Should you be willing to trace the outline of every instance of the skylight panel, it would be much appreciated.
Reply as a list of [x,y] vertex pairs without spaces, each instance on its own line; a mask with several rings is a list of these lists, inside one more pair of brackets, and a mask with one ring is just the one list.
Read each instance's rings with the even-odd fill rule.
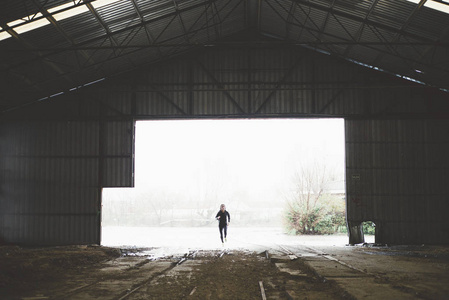
[[[59,21],[75,16],[89,11],[89,10],[86,5],[80,5],[82,6],[77,6],[72,8],[52,15],[55,20]],[[60,10],[68,6],[69,5],[65,4],[48,10],[48,12],[52,13]],[[69,2],[70,6],[72,5]]]
[[[440,1],[427,0],[424,5],[426,7],[433,9],[449,14],[449,1],[447,0],[438,0]],[[406,0],[408,1],[416,4],[420,3],[420,0]]]
[[[74,3],[68,3],[49,9],[48,8],[48,12],[52,14],[53,18],[57,21],[63,20],[72,17],[89,11],[88,7],[85,5],[75,6],[72,8],[68,8],[74,5],[72,4]],[[120,0],[97,0],[89,3],[95,8],[98,8],[118,1]],[[61,10],[65,10],[61,12],[57,12]]]
[[91,2],[91,3],[94,8],[98,8],[113,3],[120,1],[121,0],[98,0]]
[[19,19],[15,20],[6,24],[10,27],[18,25],[26,22],[26,20],[22,19]]
[[13,30],[19,34],[20,34],[39,28],[49,24],[51,23],[45,18],[43,18],[38,20],[29,22],[19,26],[13,28]]
[[[16,33],[21,34],[44,26],[50,24],[47,18],[44,17],[41,12],[36,14],[30,15],[7,23],[7,25],[13,29]],[[89,10],[86,4],[75,6],[73,2],[72,2],[54,7],[47,10],[52,16],[56,21],[60,21],[89,11]],[[122,0],[98,0],[90,2],[94,8],[99,8]],[[12,37],[6,30],[0,32],[0,41]]]
[[1,31],[0,34],[0,41],[11,37],[11,36],[8,32],[4,31]]
[[67,4],[63,4],[49,9],[47,11],[52,14],[61,10],[69,8],[75,5],[72,3],[65,3]]
[[[44,16],[40,13],[30,15],[26,17],[12,21],[6,24],[10,27],[14,27],[13,30],[17,33],[19,34],[27,32],[41,27],[51,23],[46,18],[42,18]],[[6,37],[5,38],[11,37],[10,35]],[[37,19],[38,20],[33,20],[33,19]]]
[[30,22],[31,22],[35,19],[43,17],[44,16],[40,13],[36,13],[13,21],[7,23],[7,24],[9,27],[13,27],[23,23]]
[[441,2],[439,1],[428,1],[423,5],[425,6],[433,9],[438,10],[442,12],[447,13],[449,14],[449,1],[445,1],[441,0]]

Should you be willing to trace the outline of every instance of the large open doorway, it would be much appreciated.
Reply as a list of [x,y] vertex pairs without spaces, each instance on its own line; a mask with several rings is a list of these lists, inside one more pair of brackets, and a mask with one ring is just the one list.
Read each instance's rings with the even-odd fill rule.
[[[108,246],[162,247],[177,246],[212,248],[221,246],[216,215],[223,202],[232,216],[229,231],[231,246],[243,246],[269,240],[294,238],[296,233],[301,233],[301,243],[316,239],[316,234],[327,235],[329,243],[347,243],[345,220],[345,202],[344,121],[340,119],[252,119],[248,120],[190,120],[138,121],[136,127],[135,188],[111,188],[103,190],[102,233],[102,244]],[[300,213],[307,205],[306,217]],[[311,223],[304,224],[307,218],[312,219]],[[333,232],[333,240],[328,237]]]

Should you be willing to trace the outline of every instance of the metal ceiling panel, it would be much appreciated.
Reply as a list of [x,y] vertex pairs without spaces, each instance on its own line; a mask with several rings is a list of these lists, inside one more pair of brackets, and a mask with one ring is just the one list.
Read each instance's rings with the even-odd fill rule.
[[53,1],[43,0],[28,1],[18,0],[2,0],[0,14],[0,23],[6,23],[34,14],[38,13],[40,7],[48,9],[54,7],[64,4],[72,1],[64,0],[51,0]]
[[333,1],[331,6],[332,10],[329,14],[333,14],[333,11],[336,11],[348,13],[358,18],[364,18],[367,14],[370,8],[372,1],[370,0],[369,1],[363,0],[342,0],[340,1]]
[[40,28],[20,34],[20,39],[29,49],[29,51],[34,51],[37,53],[42,53],[42,49],[46,50],[47,53],[49,48],[50,49],[49,45],[56,45],[64,47],[70,46],[70,42],[60,33],[56,27],[51,24],[49,24]]
[[449,14],[439,13],[435,14],[434,10],[430,11],[424,8],[420,11],[409,25],[407,26],[406,31],[414,34],[420,36],[426,37],[430,41],[434,41],[436,42],[448,37],[449,23]]
[[273,15],[283,20],[287,20],[292,5],[290,1],[267,0],[267,1],[262,2],[260,5],[260,10],[262,17],[261,16],[262,19]]
[[[328,12],[317,9],[313,7],[309,7],[302,5],[298,6],[304,15],[304,18],[301,18],[296,21],[298,21],[304,26],[310,30],[313,30],[316,34],[320,35],[318,34],[322,33],[321,28],[323,28],[326,19],[328,15]],[[301,20],[306,20],[304,21]]]
[[379,23],[399,30],[409,17],[417,5],[404,0],[396,1],[380,0],[373,9],[368,19],[373,22]]
[[97,22],[95,18],[90,12],[86,12],[75,17],[69,18],[58,22],[64,30],[71,38],[77,45],[84,44],[94,39],[97,39],[101,37],[104,37],[106,33],[103,27]]
[[37,57],[36,53],[24,47],[19,41],[15,39],[10,38],[6,40],[0,41],[1,45],[0,50],[0,68],[7,74],[2,74],[6,78],[8,74],[15,65],[22,64],[32,60]]
[[108,29],[112,32],[125,28],[139,24],[140,20],[134,7],[131,1],[120,1],[99,8],[95,10],[98,14],[102,22],[104,22]]
[[204,2],[201,0],[175,0],[171,2],[175,2],[178,9],[182,9],[190,7],[194,5],[201,4]]
[[174,5],[172,0],[151,1],[141,0],[136,0],[137,3],[140,9],[145,20],[146,21],[174,14],[176,13],[176,9]]
[[339,16],[330,15],[327,19],[327,21],[323,30],[328,34],[333,37],[337,37],[343,41],[353,41],[356,34],[360,25],[360,23],[351,19]]
[[[2,102],[10,102],[9,106],[38,100],[43,94],[49,96],[72,87],[101,78],[111,77],[142,65],[180,54],[195,46],[207,45],[224,40],[229,41],[235,36],[241,42],[243,32],[247,31],[245,40],[256,40],[263,36],[298,44],[323,53],[327,53],[383,69],[398,74],[415,78],[432,86],[449,89],[449,60],[449,18],[447,14],[403,0],[394,1],[344,0],[339,1],[277,0],[246,1],[234,0],[194,0],[184,1],[162,0],[158,1],[138,0],[121,0],[96,8],[95,0],[82,2],[89,3],[91,10],[19,35],[20,42],[11,37],[0,42],[0,75],[5,79],[1,84],[2,94],[15,95]],[[19,0],[4,2],[0,15],[0,26],[5,27],[6,22],[51,8],[70,1]],[[412,70],[418,68],[426,71],[415,75]],[[28,94],[35,90],[37,95]]]

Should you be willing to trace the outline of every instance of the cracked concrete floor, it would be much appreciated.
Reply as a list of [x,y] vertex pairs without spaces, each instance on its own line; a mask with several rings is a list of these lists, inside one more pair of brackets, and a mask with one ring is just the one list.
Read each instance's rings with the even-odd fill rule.
[[244,243],[233,242],[224,248],[205,249],[190,247],[169,249],[164,247],[147,248],[129,247],[71,246],[64,247],[26,248],[14,246],[0,246],[0,299],[221,299],[262,299],[262,293],[269,299],[449,299],[449,246],[376,246],[372,244],[349,246],[339,243],[305,242],[306,238],[295,240],[280,240],[255,243],[249,239]]

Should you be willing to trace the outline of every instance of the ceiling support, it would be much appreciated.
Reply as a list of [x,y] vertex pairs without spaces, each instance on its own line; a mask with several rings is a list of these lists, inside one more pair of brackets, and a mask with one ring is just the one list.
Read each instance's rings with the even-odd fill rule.
[[[391,47],[384,50],[374,45],[383,45],[387,47],[393,43],[391,42],[385,43],[386,39],[382,40],[379,36],[381,34],[377,32],[380,43],[358,43],[354,40],[344,40],[343,43],[349,43],[361,45],[381,53],[381,55],[391,55],[404,61],[407,65],[409,67],[414,64],[425,66],[442,71],[448,72],[443,65],[432,65],[421,62],[411,58],[405,57],[396,51],[392,51],[396,48]],[[306,26],[294,17],[293,18],[296,23],[292,23],[293,26],[297,26],[307,31],[318,40],[315,43],[311,42],[305,44],[311,47],[316,47],[316,45],[324,45],[320,48],[328,49],[328,52],[345,58],[343,55],[331,49],[330,46],[340,44],[337,42],[333,43],[323,43],[317,38],[321,33],[320,28],[316,23],[311,20],[310,21],[315,28],[311,28]],[[332,12],[333,15],[346,17],[347,16],[336,9],[322,8],[324,11]],[[422,38],[421,44],[430,44],[434,45],[435,41],[430,40],[427,38]],[[283,15],[276,11],[276,10],[268,1],[268,4],[278,16],[287,22]],[[321,8],[316,2],[308,2],[303,6],[307,7],[307,5],[314,7],[316,6]],[[342,40],[342,37],[324,33],[328,37],[335,39]],[[372,21],[365,19],[365,25],[371,26]],[[302,6],[298,4],[303,13],[307,15],[307,13]],[[377,67],[376,63],[365,62],[368,64]],[[302,3],[302,0],[292,0],[296,3]],[[410,44],[408,43],[402,43],[397,41],[393,44]],[[277,0],[273,0],[275,1],[282,7]],[[446,45],[440,45],[438,46],[446,47]],[[283,8],[286,13],[289,11]],[[356,20],[359,17],[353,16]],[[384,69],[391,72],[393,70]],[[406,35],[410,37],[410,34]],[[350,37],[354,39],[356,37]]]
[[[159,16],[155,18],[149,19],[137,24],[122,28],[110,33],[110,36],[114,36],[131,30],[140,28],[141,26],[148,25],[173,16],[176,17],[176,12],[171,12],[164,15]],[[184,8],[180,9],[179,12],[186,12],[197,8],[202,6],[207,3],[212,3],[219,0],[209,0]],[[75,45],[74,47],[81,47],[85,45],[91,44],[99,40],[103,40],[106,36],[99,36],[82,42]],[[56,50],[56,51],[43,55],[43,57],[58,54],[66,50]],[[9,27],[5,24],[0,24],[3,28],[8,29]],[[24,63],[30,63],[36,59],[32,59],[25,62]],[[84,0],[85,3],[89,3],[94,0]],[[11,35],[19,36],[13,32],[12,33],[8,31]],[[12,66],[14,67],[19,66],[23,63],[19,63],[19,64]],[[34,49],[32,46],[28,48]]]
[[286,33],[285,35],[287,39],[289,38],[290,34],[292,20],[294,16],[294,14],[296,10],[296,3],[292,2],[291,3],[290,8],[288,12],[288,15],[286,21]]
[[[215,24],[214,28],[216,36],[216,39],[218,39],[222,36],[221,29],[221,25],[223,22],[220,17],[219,10],[217,7],[216,3],[215,2],[210,5],[211,6],[212,14],[212,18],[213,22],[211,23]],[[215,16],[217,17],[218,21],[219,22],[214,22],[215,20]]]
[[107,25],[102,19],[92,5],[93,4],[87,3],[86,5],[89,10],[95,18],[97,21],[105,31],[106,33],[106,38],[108,38],[113,45],[118,45],[118,43],[114,37],[113,37],[112,33]]
[[[58,75],[63,77],[65,80],[73,85],[75,85],[71,79],[67,75],[56,63],[52,62],[47,59],[45,54],[44,54],[39,51],[32,50],[35,48],[20,35],[18,34],[6,24],[0,22],[0,26],[4,29],[15,39],[26,49],[36,54],[36,58],[33,61],[37,59],[43,64],[48,66],[55,71]],[[26,75],[20,74],[19,78],[28,85],[32,86],[36,90],[40,91],[40,88],[37,88],[38,83],[33,83]],[[9,67],[4,70],[10,74],[16,74],[11,71],[15,68]]]
[[[65,40],[69,42],[72,47],[76,44],[75,42],[65,31],[54,18],[47,10],[43,8],[43,6],[38,3],[37,0],[32,0],[34,4],[39,10],[42,14],[58,31],[65,39]],[[94,62],[90,56],[89,55],[89,54],[82,50],[75,50],[76,53],[80,53],[88,63],[90,61]],[[82,69],[81,63],[78,59],[78,69]]]
[[177,17],[182,28],[184,33],[184,37],[187,43],[190,43],[189,37],[188,37],[186,28],[183,21],[180,13],[179,12],[178,6],[176,0],[171,0],[173,1],[173,5],[176,12],[178,12]]
[[198,65],[201,67],[201,68],[208,76],[217,86],[222,93],[230,100],[240,113],[245,114],[247,113],[243,110],[243,109],[238,103],[229,93],[223,84],[217,79],[215,77],[199,60],[196,60]]
[[266,98],[255,112],[255,114],[259,114],[265,105],[270,101],[272,97],[280,88],[291,74],[297,67],[302,59],[304,58],[302,57],[298,57],[291,67],[287,70],[281,80],[279,80]]
[[[321,41],[321,38],[324,31],[328,23],[330,15],[331,15],[331,11],[329,11],[326,13],[326,17],[319,31],[320,31],[320,33],[318,37],[318,40]],[[332,0],[331,7],[334,7],[335,3],[336,0]],[[335,16],[334,17],[335,19]]]
[[[406,21],[404,22],[399,30],[400,31],[396,31],[396,35],[390,41],[386,41],[387,43],[389,42],[393,42],[393,43],[399,40],[401,36],[407,37],[404,33],[406,28],[407,28],[411,21],[422,8],[423,7],[427,0],[420,0],[420,1],[412,12],[408,17]],[[373,60],[373,64],[378,64],[378,62],[382,60],[385,55],[386,54],[380,54]],[[415,68],[414,67],[409,65],[410,69],[414,73]],[[394,48],[394,46],[390,46],[392,51],[397,52]]]
[[[318,114],[324,114],[325,110],[333,103],[343,94],[346,89],[344,88],[338,88],[338,91],[335,92],[331,98],[318,112]],[[351,82],[355,83],[355,85],[357,85],[357,81],[359,78],[359,72],[354,67],[354,73],[350,81]]]
[[[354,38],[355,38],[355,42],[359,43],[366,25],[366,21],[368,20],[372,13],[379,0],[374,0],[372,1],[367,13],[364,18],[357,31]],[[354,46],[350,46],[346,48],[343,54],[343,56],[346,56],[350,51],[353,47]]]
[[415,38],[422,41],[433,42],[432,40],[425,36],[420,35],[410,32],[405,32],[393,26],[392,26],[360,17],[352,14],[350,12],[337,10],[333,8],[314,1],[304,0],[290,0],[296,2],[296,3],[304,5],[304,6],[314,8],[324,12],[332,11],[335,15],[344,17],[357,22],[362,23],[364,22],[365,24],[374,26],[384,30],[403,35]]
[[152,84],[148,84],[149,87],[160,96],[167,102],[172,106],[180,113],[183,115],[187,115],[187,113],[181,108],[169,97],[164,93],[158,89],[153,85]]
[[[136,2],[136,0],[131,0],[132,3],[135,11],[139,18],[142,24],[144,22],[144,18]],[[149,45],[154,44],[154,39],[151,33],[147,27],[146,25],[143,25]],[[159,47],[157,47],[157,51],[159,55],[159,57],[162,57],[162,55],[161,51]]]
[[[299,20],[293,15],[287,15],[292,18],[294,18],[292,19],[298,23],[288,23],[288,17],[286,20],[283,15],[278,12],[269,2],[267,2],[268,6],[270,6],[273,11],[287,24],[289,24],[297,26],[301,28],[301,33],[303,29],[307,31],[310,34],[315,37],[315,38],[318,43],[321,42],[320,37],[320,32],[321,34],[320,28],[313,20],[309,18],[309,14],[303,10],[305,9],[299,5],[298,4],[299,9],[306,15],[308,16],[306,20],[303,23]],[[316,29],[312,29],[304,25],[308,21],[309,21],[313,24]],[[278,5],[284,9],[284,12],[289,12],[278,2],[280,1],[276,0],[275,1]],[[327,45],[326,48],[331,49]]]

